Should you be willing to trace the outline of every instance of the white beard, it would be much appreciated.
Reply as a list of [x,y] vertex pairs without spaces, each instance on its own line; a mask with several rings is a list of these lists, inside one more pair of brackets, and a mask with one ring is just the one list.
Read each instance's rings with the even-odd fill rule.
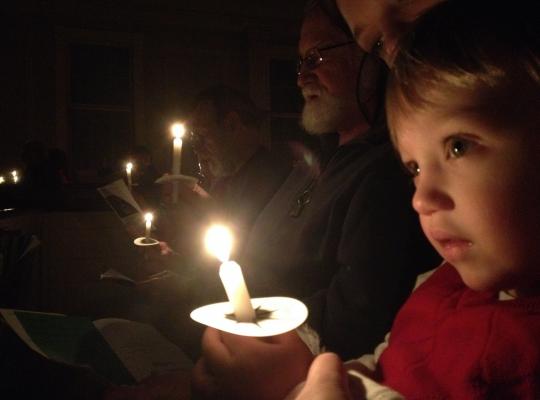
[[301,123],[304,129],[309,133],[315,135],[337,132],[347,124],[351,118],[351,116],[356,114],[357,110],[356,101],[330,95],[327,92],[315,89],[307,89],[303,91],[304,98],[308,98],[308,93],[317,93],[319,96],[315,99],[306,99],[302,113],[302,119]]

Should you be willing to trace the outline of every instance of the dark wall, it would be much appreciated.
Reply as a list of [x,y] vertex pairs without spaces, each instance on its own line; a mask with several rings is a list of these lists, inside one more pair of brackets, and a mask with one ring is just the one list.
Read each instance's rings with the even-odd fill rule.
[[169,162],[170,144],[168,129],[170,122],[186,115],[190,107],[191,99],[199,91],[210,84],[218,82],[229,84],[261,98],[253,99],[263,107],[269,107],[268,96],[264,91],[254,91],[253,76],[257,77],[257,61],[252,54],[261,54],[257,46],[266,49],[277,47],[295,50],[303,1],[252,1],[120,0],[13,0],[3,6],[5,11],[0,29],[3,51],[0,72],[3,82],[0,94],[0,169],[10,168],[16,164],[23,144],[30,139],[39,139],[51,147],[60,147],[71,153],[69,124],[59,116],[64,87],[62,82],[69,71],[58,70],[58,32],[65,30],[131,35],[140,39],[141,72],[135,84],[140,95],[136,110],[134,142],[150,147],[159,168],[166,169]]

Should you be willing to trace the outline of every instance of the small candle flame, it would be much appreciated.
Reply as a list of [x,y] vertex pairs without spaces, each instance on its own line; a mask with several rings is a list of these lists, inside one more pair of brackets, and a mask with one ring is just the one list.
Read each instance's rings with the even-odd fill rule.
[[126,162],[126,169],[127,173],[131,173],[131,172],[133,168],[133,164],[132,162],[128,162],[127,164]]
[[229,258],[233,240],[232,235],[229,229],[222,225],[212,225],[208,230],[205,237],[205,246],[208,252],[215,256],[217,258],[223,263],[229,260]]
[[171,127],[172,136],[176,139],[181,138],[184,136],[185,132],[185,128],[184,124],[180,123],[174,123]]
[[4,183],[5,182],[5,178],[2,176],[0,176],[0,184]]
[[144,215],[144,219],[146,223],[151,223],[153,220],[153,214],[149,212]]

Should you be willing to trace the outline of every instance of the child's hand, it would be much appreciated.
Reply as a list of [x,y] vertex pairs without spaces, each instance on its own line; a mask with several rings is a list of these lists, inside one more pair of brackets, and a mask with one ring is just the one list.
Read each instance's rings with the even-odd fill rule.
[[[348,380],[342,362],[336,354],[330,353],[325,353],[318,356],[313,362],[309,370],[307,380],[301,389],[296,395],[292,394],[287,397],[287,400],[351,400],[352,398],[348,385]],[[358,393],[359,397],[355,396],[355,399],[359,399],[364,398],[363,394]]]

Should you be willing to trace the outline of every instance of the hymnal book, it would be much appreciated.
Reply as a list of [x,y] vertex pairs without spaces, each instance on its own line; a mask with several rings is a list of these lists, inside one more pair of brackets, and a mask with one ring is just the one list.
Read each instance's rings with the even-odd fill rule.
[[9,309],[0,309],[0,315],[4,320],[26,345],[46,358],[66,364],[89,367],[97,374],[114,384],[135,384],[150,376],[180,369],[191,369],[193,365],[190,359],[175,345],[169,341],[152,326],[144,323],[113,318],[107,318],[93,321],[89,318]]
[[127,285],[134,286],[149,283],[158,280],[163,280],[171,278],[178,278],[179,274],[175,272],[168,270],[164,270],[148,276],[144,279],[137,281],[129,277],[114,269],[110,269],[100,274],[100,280],[107,280],[125,284]]
[[132,224],[136,227],[142,227],[142,210],[123,180],[119,179],[107,185],[101,187],[97,189],[102,196],[128,229]]

